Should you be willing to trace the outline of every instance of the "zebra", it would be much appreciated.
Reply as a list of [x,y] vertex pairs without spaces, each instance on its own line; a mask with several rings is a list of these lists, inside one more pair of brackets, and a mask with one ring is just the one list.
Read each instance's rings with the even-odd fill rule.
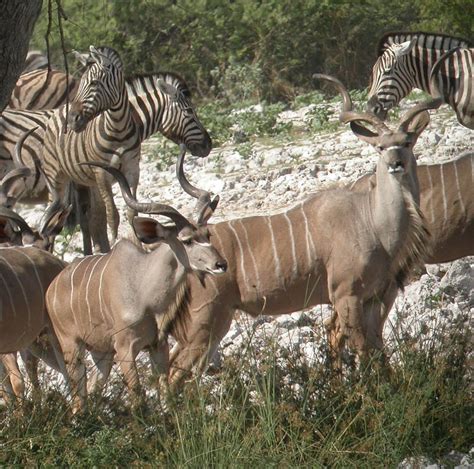
[[[213,142],[198,119],[189,98],[188,89],[174,74],[164,73],[157,80],[154,75],[135,78],[125,85],[121,63],[117,54],[112,49],[103,48],[107,53],[92,54],[96,61],[86,72],[67,117],[63,106],[50,119],[45,133],[42,163],[46,176],[61,199],[64,189],[64,182],[69,179],[82,186],[96,186],[105,206],[107,221],[112,231],[112,240],[116,240],[119,218],[113,199],[110,179],[102,173],[77,164],[82,162],[99,161],[116,164],[126,175],[135,192],[138,183],[140,146],[143,139],[160,129],[163,134],[177,143],[183,141],[192,154],[202,157],[208,156]],[[107,234],[100,230],[95,233],[99,237],[100,251],[108,250]],[[158,91],[166,105],[153,109],[148,115],[151,105],[157,103]],[[45,222],[58,204],[56,200],[47,212]],[[63,132],[66,121],[75,132]],[[91,121],[91,117],[103,109],[107,109]],[[95,89],[102,79],[104,83],[100,90]],[[134,91],[130,98],[127,92],[131,87]],[[94,205],[100,205],[101,200],[96,197]],[[146,100],[150,106],[142,106]],[[150,119],[153,115],[162,119]],[[152,86],[154,79],[157,86]],[[102,219],[99,215],[97,224]]]
[[[158,131],[177,144],[185,143],[189,152],[195,156],[206,157],[212,148],[212,140],[200,121],[194,108],[189,88],[183,78],[172,72],[156,72],[127,78],[126,85],[133,116],[139,131],[140,141],[145,140]],[[7,109],[0,117],[0,178],[12,169],[15,144],[23,133],[36,127],[23,146],[20,164],[34,168],[32,155],[37,155],[41,159],[44,129],[54,110],[33,111]],[[44,90],[42,84],[48,71],[41,71],[35,86],[32,81],[29,96],[38,96],[37,103],[50,103],[54,101],[54,95],[60,95],[65,98],[66,82],[64,73],[57,71],[58,78],[63,78]],[[25,190],[30,197],[23,201],[29,203],[36,203],[47,200],[44,182],[37,174],[33,185]],[[22,93],[21,109],[29,109],[33,104],[27,100],[27,93]],[[71,76],[69,83],[74,83]]]
[[[56,109],[48,121],[44,136],[42,159],[42,167],[46,178],[53,189],[54,197],[45,214],[43,223],[47,223],[63,205],[63,200],[68,183],[72,182],[81,187],[96,187],[105,207],[107,222],[111,229],[114,242],[118,233],[119,216],[114,202],[110,179],[88,167],[79,165],[85,162],[101,162],[113,165],[121,169],[135,194],[138,183],[139,173],[140,140],[137,127],[133,118],[125,84],[122,61],[114,49],[107,47],[97,49],[91,46],[89,60],[90,64],[81,79],[77,93],[67,112],[66,105]],[[100,251],[107,252],[110,248],[106,233],[100,241]],[[87,231],[87,223],[80,226]],[[96,198],[95,203],[100,205],[100,199]]]
[[[203,157],[208,155],[212,147],[212,140],[200,121],[194,109],[189,89],[183,78],[173,72],[158,72],[144,75],[137,75],[127,79],[126,86],[133,117],[137,126],[140,141],[143,141],[158,131],[176,143],[184,143],[193,155]],[[13,167],[12,157],[15,152],[15,145],[24,132],[34,130],[25,142],[17,165],[25,165],[34,169],[34,154],[41,160],[45,126],[55,110],[35,111],[5,110],[0,117],[0,178]],[[47,201],[48,193],[44,179],[34,170],[35,177],[26,179],[27,186],[22,197],[22,202],[35,203]],[[43,92],[48,95],[49,88]]]
[[[472,104],[469,112],[465,107],[473,100],[473,76],[471,43],[465,39],[439,34],[420,32],[386,33],[379,42],[378,51],[378,58],[373,67],[370,80],[367,110],[382,118],[386,117],[388,111],[393,107],[415,87],[433,95],[433,91],[430,87],[430,73],[436,61],[446,52],[454,48],[460,47],[463,51],[446,58],[444,63],[440,68],[438,83],[439,90],[445,101],[453,107],[457,114],[459,122],[468,127],[472,128]],[[458,93],[459,86],[471,92]]]

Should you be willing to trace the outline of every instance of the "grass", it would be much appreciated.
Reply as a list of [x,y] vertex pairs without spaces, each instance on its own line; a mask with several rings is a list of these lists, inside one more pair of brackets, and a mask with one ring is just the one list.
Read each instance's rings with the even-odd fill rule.
[[[11,466],[37,465],[83,467],[90,466],[217,467],[300,467],[394,467],[407,456],[424,454],[436,461],[453,449],[467,453],[473,441],[472,377],[469,373],[469,331],[452,323],[431,340],[398,339],[397,357],[390,380],[376,372],[358,371],[348,366],[342,376],[332,373],[324,363],[310,366],[303,355],[295,348],[283,355],[271,336],[263,349],[249,345],[242,354],[226,359],[220,375],[189,383],[171,408],[165,413],[150,397],[147,410],[132,412],[124,403],[127,399],[119,380],[110,386],[103,402],[92,402],[90,411],[79,418],[71,418],[63,397],[53,390],[39,402],[25,404],[24,411],[0,410],[0,465]],[[324,352],[324,343],[317,346]]]

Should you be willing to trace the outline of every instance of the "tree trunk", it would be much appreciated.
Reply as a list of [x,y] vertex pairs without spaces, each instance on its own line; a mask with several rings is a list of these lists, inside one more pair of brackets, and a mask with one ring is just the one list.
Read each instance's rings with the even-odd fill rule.
[[9,102],[10,96],[18,78],[22,71],[27,53],[30,40],[35,23],[41,11],[42,4],[42,0],[1,0],[0,25],[0,111],[2,111]]

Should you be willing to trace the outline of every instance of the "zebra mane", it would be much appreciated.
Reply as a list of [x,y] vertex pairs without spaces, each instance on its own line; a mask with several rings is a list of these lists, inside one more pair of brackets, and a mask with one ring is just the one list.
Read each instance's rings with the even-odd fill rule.
[[158,79],[162,79],[166,82],[173,85],[177,88],[182,92],[185,97],[191,98],[191,93],[184,79],[179,75],[173,72],[164,71],[162,72],[155,72],[139,74],[134,74],[126,77],[126,83],[136,89],[141,89],[146,90],[143,86],[144,81],[150,80],[154,81]]
[[464,38],[452,36],[444,34],[433,33],[429,33],[421,31],[415,32],[412,31],[408,32],[389,32],[384,34],[379,41],[377,48],[377,57],[381,56],[387,48],[391,46],[394,43],[400,43],[411,40],[415,35],[418,39],[418,45],[423,46],[426,40],[429,38],[437,39],[437,38],[450,40],[458,43],[456,43],[448,48],[460,46],[469,48],[472,47],[472,43],[468,40]]

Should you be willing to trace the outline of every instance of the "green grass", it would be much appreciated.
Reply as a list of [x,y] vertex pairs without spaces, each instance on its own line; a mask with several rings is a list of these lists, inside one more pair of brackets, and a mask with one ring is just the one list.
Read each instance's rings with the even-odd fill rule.
[[[0,465],[13,466],[35,465],[83,467],[121,466],[212,467],[395,467],[403,459],[412,455],[425,455],[436,460],[452,450],[467,452],[473,442],[472,382],[468,366],[468,331],[456,323],[430,340],[400,339],[390,381],[375,371],[357,371],[349,366],[342,376],[332,373],[326,364],[310,366],[298,349],[282,354],[270,336],[264,348],[251,345],[237,357],[226,359],[221,375],[188,384],[171,408],[165,414],[150,397],[147,410],[131,412],[125,403],[126,395],[119,380],[110,386],[105,400],[93,403],[87,415],[72,419],[62,396],[52,390],[41,402],[27,405],[23,413],[6,409],[0,411]],[[324,344],[315,344],[319,349],[324,350]]]

